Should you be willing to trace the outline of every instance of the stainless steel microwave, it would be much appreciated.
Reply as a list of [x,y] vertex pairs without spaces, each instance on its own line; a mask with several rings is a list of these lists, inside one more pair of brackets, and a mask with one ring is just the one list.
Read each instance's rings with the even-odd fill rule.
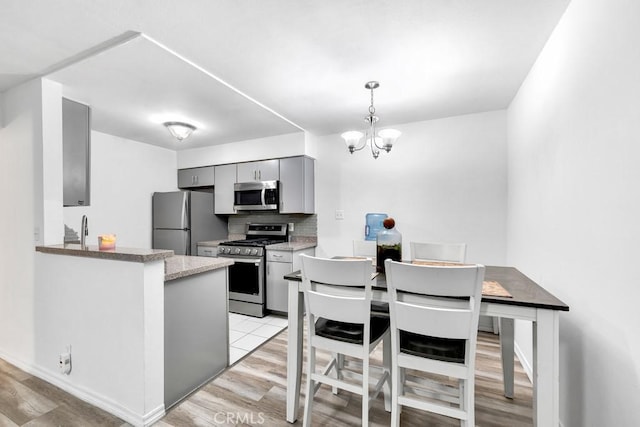
[[279,201],[278,188],[278,181],[261,181],[237,183],[234,184],[234,209],[237,211],[247,211],[258,210],[262,211],[269,210],[278,210]]

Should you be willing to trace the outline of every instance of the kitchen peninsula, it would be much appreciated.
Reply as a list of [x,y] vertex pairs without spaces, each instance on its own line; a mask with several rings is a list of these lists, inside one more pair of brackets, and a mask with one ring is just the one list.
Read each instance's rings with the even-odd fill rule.
[[[227,330],[227,267],[234,263],[230,259],[177,256],[170,250],[123,248],[101,252],[95,245],[84,249],[78,244],[36,246],[35,308],[35,334],[40,335],[40,347],[35,349],[37,375],[75,395],[118,416],[134,425],[150,425],[164,415],[166,409],[228,365]],[[61,372],[58,357],[63,353],[71,353],[71,370],[68,375]],[[195,357],[202,359],[204,353],[206,362],[188,359]]]

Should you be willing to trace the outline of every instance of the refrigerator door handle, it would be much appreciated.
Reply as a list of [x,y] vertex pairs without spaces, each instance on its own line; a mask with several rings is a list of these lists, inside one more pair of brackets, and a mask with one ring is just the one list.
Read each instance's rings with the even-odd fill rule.
[[189,193],[184,191],[183,196],[182,203],[181,218],[182,228],[185,229],[190,229],[189,218]]

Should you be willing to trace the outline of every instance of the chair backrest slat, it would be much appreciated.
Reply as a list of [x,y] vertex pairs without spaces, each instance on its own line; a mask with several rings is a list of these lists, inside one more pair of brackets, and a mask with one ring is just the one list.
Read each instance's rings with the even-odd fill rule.
[[456,262],[461,263],[465,262],[466,254],[466,243],[454,243],[410,242],[412,260],[427,260],[451,262]]
[[419,294],[425,294],[427,287],[424,285],[428,283],[428,294],[436,296],[470,296],[474,294],[475,287],[478,270],[476,265],[452,266],[428,266],[420,265],[402,264],[394,268],[393,275],[394,285],[399,291],[411,292]]
[[303,264],[303,272],[311,281],[334,285],[347,286],[354,286],[361,287],[371,280],[371,261],[365,259],[361,260],[345,259],[325,259],[312,257],[302,254],[300,258]]
[[398,329],[422,335],[438,337],[461,339],[466,339],[470,336],[473,313],[469,307],[465,310],[424,306],[417,306],[413,304],[402,303],[398,302],[396,305],[396,325]]
[[329,295],[312,291],[309,291],[306,295],[308,298],[309,309],[315,316],[343,322],[363,324],[363,319],[368,315],[368,309],[366,300],[364,296],[360,298],[356,298],[344,296]]
[[376,241],[364,240],[353,240],[353,256],[360,256],[376,258]]

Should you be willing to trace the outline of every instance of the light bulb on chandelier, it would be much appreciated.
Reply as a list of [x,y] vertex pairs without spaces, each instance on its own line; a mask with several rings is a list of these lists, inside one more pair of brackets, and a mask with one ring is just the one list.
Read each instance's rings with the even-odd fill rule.
[[[384,129],[379,131],[376,137],[376,124],[380,118],[375,115],[374,99],[373,101],[374,91],[380,84],[376,81],[370,81],[365,84],[365,88],[371,90],[371,103],[369,107],[369,114],[363,119],[368,123],[369,127],[364,133],[359,131],[350,131],[344,132],[341,136],[344,140],[350,153],[361,150],[369,145],[373,157],[377,160],[381,149],[389,153],[392,148],[394,143],[401,134],[400,131],[393,129]],[[360,142],[364,136],[363,143]]]

